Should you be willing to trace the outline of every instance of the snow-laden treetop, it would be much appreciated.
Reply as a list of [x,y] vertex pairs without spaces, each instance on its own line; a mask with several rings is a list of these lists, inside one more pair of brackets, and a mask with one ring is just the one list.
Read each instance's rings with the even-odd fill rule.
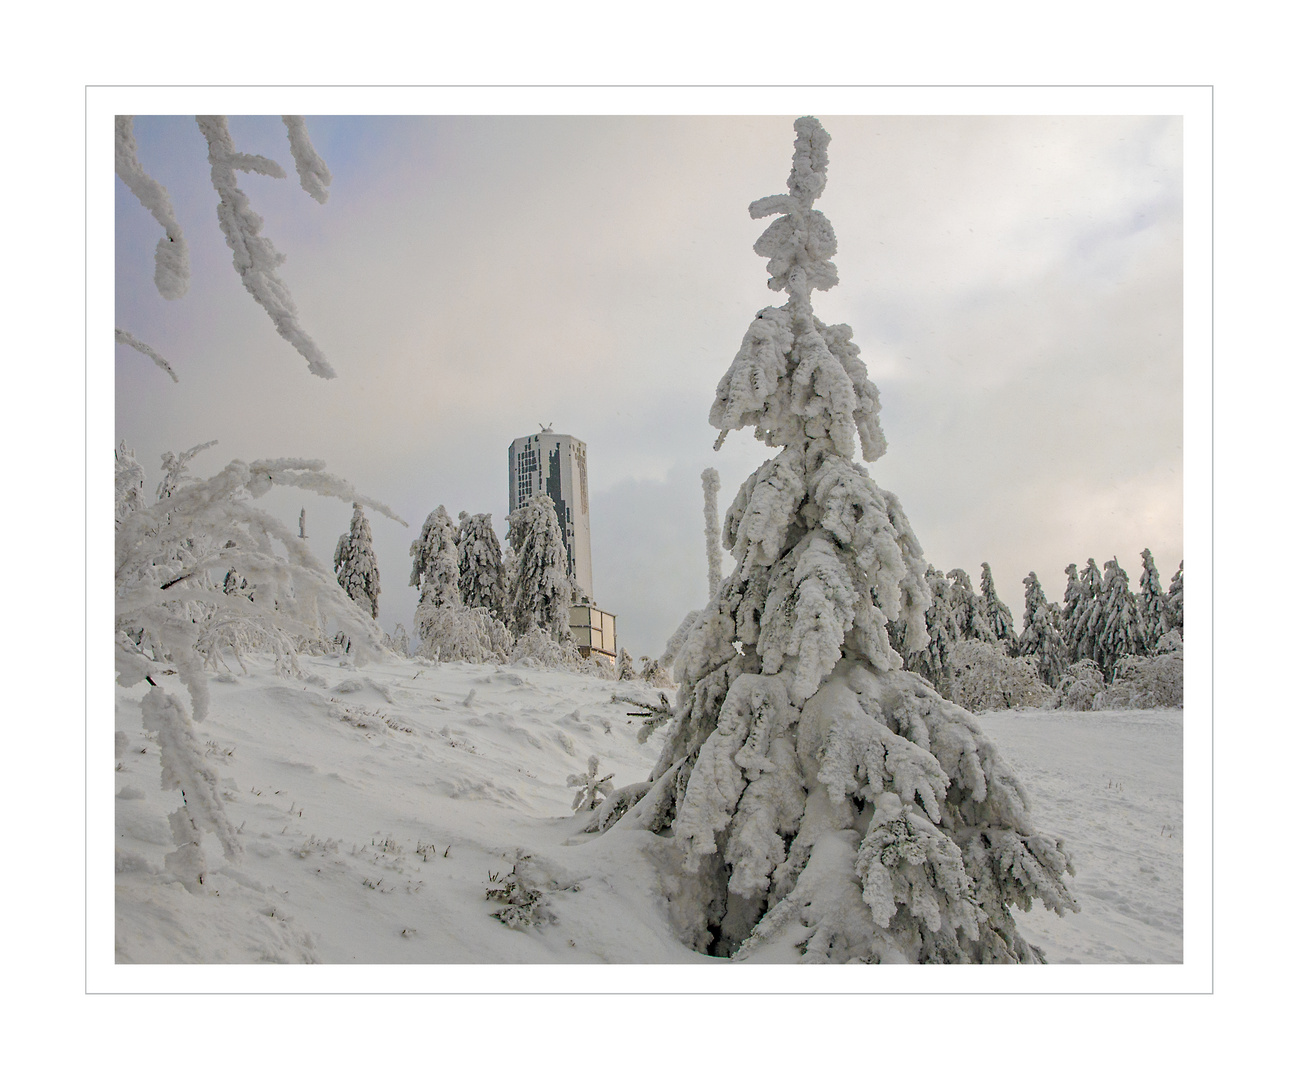
[[838,245],[829,219],[811,206],[825,188],[830,137],[814,117],[797,119],[793,164],[787,183],[789,193],[769,196],[752,202],[748,211],[754,219],[780,214],[754,244],[755,252],[768,258],[769,288],[789,294],[789,301],[781,308],[767,307],[755,317],[731,366],[719,384],[709,421],[720,430],[718,447],[729,432],[753,424],[757,438],[772,446],[790,446],[802,438],[813,439],[829,436],[837,453],[851,459],[856,451],[854,431],[860,439],[863,459],[871,462],[883,455],[887,445],[880,426],[878,390],[868,377],[848,325],[825,326],[812,314],[811,290],[826,290],[838,283],[837,269],[830,260]]

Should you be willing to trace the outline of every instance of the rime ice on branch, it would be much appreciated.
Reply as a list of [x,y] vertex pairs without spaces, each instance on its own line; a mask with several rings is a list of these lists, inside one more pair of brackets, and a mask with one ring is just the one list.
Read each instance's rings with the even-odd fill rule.
[[[164,788],[180,788],[182,803],[169,817],[176,849],[164,861],[190,891],[202,891],[205,862],[200,838],[203,830],[216,834],[229,860],[241,850],[236,828],[225,813],[218,775],[206,764],[194,725],[202,722],[208,707],[207,673],[252,650],[271,650],[281,673],[295,672],[297,651],[321,641],[333,626],[350,635],[356,656],[377,654],[379,629],[352,604],[307,546],[254,501],[278,484],[367,504],[404,525],[389,509],[356,493],[346,482],[325,472],[320,461],[288,458],[233,462],[209,480],[188,478],[187,462],[205,446],[167,457],[158,503],[144,503],[144,471],[123,443],[116,454],[115,601],[115,659],[118,684],[129,687],[146,680],[152,685],[141,704],[144,726],[158,738]],[[189,702],[165,690],[167,676],[176,676],[187,692]]]
[[173,382],[179,382],[178,378],[168,361],[148,345],[140,341],[128,332],[119,328],[115,328],[115,339],[118,344],[125,344],[153,360],[156,365],[172,378]]
[[[155,252],[155,286],[165,299],[178,299],[188,291],[189,271],[187,245],[165,188],[145,172],[138,159],[132,116],[116,116],[115,121],[115,170],[117,175],[163,228],[164,236],[158,242]],[[153,353],[149,353],[171,374],[170,368]],[[128,344],[139,347],[133,338]],[[118,340],[122,341],[120,330]]]
[[[294,301],[276,271],[286,258],[276,250],[270,240],[260,234],[263,219],[252,210],[246,195],[238,186],[236,172],[240,170],[283,179],[286,174],[278,163],[263,156],[242,153],[235,150],[225,116],[198,116],[198,125],[208,144],[212,183],[220,197],[218,217],[222,231],[233,254],[234,266],[247,290],[269,315],[278,333],[306,359],[311,373],[323,378],[333,378],[336,374],[314,342],[302,329]],[[305,189],[319,199],[318,191],[324,192],[311,172],[301,178]],[[295,161],[302,151],[300,146],[294,146]]]
[[786,304],[759,312],[718,389],[709,419],[722,435],[745,426],[778,452],[745,482],[725,518],[723,541],[737,563],[691,629],[677,669],[681,682],[674,718],[647,791],[618,825],[671,832],[681,864],[668,874],[669,905],[680,932],[699,951],[766,960],[901,962],[1032,962],[1042,958],[1017,932],[1009,909],[1038,899],[1059,913],[1076,907],[1061,879],[1071,868],[1059,844],[1032,829],[1022,787],[969,713],[945,700],[903,665],[890,643],[888,622],[907,653],[925,647],[929,597],[924,556],[896,497],[878,488],[854,455],[873,461],[885,452],[877,394],[846,325],[826,326],[813,315],[810,293],[836,284],[834,231],[812,204],[825,187],[828,136],[816,119],[798,119],[789,191],[751,204],[753,218],[779,215],[754,246],[768,261],[771,289],[788,293]]
[[324,162],[315,151],[308,135],[304,117],[284,115],[282,119],[287,131],[291,152],[302,188],[319,203],[326,203],[328,196],[328,187],[332,180],[332,175]]

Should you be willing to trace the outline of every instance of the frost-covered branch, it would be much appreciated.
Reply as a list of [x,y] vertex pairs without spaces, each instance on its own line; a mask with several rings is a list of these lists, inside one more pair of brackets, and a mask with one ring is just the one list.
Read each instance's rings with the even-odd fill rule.
[[179,485],[189,478],[188,464],[198,453],[217,444],[217,440],[211,440],[202,444],[197,445],[178,455],[170,451],[164,452],[162,459],[163,478],[158,487],[156,497],[158,502],[169,498]]
[[[155,252],[155,283],[160,294],[167,299],[176,299],[186,294],[189,283],[189,270],[187,245],[165,188],[145,172],[138,159],[132,116],[117,116],[115,124],[115,167],[117,175],[163,228],[165,235],[158,243]],[[170,373],[165,363],[155,356],[156,360]]]
[[[349,636],[359,657],[378,654],[381,632],[351,601],[301,538],[251,501],[277,483],[351,498],[351,485],[324,472],[321,463],[290,459],[232,463],[208,480],[189,480],[184,466],[203,446],[169,457],[168,475],[160,486],[160,501],[147,506],[142,498],[143,472],[124,445],[117,452],[117,523],[115,533],[115,661],[119,685],[154,684],[143,704],[145,724],[156,734],[161,749],[164,785],[181,788],[185,804],[170,817],[177,849],[167,861],[188,889],[200,889],[204,870],[200,834],[205,829],[217,834],[231,859],[238,854],[238,843],[224,814],[218,780],[197,755],[193,724],[202,721],[208,708],[207,673],[225,663],[225,654],[257,649],[273,652],[279,670],[294,671],[296,650],[324,642],[331,621]],[[162,689],[169,675],[178,678],[190,702]]]
[[276,162],[262,156],[240,153],[235,150],[225,116],[198,116],[196,121],[208,144],[212,183],[219,196],[218,219],[227,243],[233,253],[233,263],[247,290],[269,315],[278,333],[306,359],[311,373],[323,378],[333,378],[336,374],[314,342],[302,329],[294,301],[275,271],[285,260],[268,238],[261,236],[262,218],[252,210],[247,197],[237,184],[236,172],[241,170],[283,179],[285,172]]
[[179,382],[178,377],[167,360],[146,344],[141,342],[128,332],[116,327],[115,332],[115,339],[117,343],[127,345],[153,360],[155,364],[170,376],[174,382]]
[[316,152],[309,138],[304,117],[284,115],[282,120],[287,130],[291,151],[302,188],[319,203],[326,203],[328,196],[328,187],[332,180],[331,172]]

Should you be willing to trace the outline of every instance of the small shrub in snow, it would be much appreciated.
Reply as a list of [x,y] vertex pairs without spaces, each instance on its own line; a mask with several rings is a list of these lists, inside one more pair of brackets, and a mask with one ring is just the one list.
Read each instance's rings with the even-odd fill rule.
[[614,667],[604,659],[596,655],[591,655],[582,659],[577,669],[577,673],[604,680],[614,680]]
[[622,647],[619,651],[615,664],[615,679],[619,681],[627,681],[634,680],[639,677],[633,659],[626,649]]
[[510,657],[514,643],[507,629],[484,608],[468,608],[457,605],[439,606],[427,601],[418,607],[415,620],[420,643],[418,652],[427,658],[442,661],[462,661],[472,663],[503,663]]
[[657,688],[666,688],[674,686],[669,672],[656,660],[647,656],[641,658],[642,665],[641,672],[641,679],[650,685]]
[[503,903],[504,907],[492,912],[492,916],[511,929],[522,930],[554,921],[554,916],[545,900],[543,892],[527,864],[531,857],[520,852],[517,856],[511,871],[503,876],[496,872],[489,873],[489,886],[486,891],[486,899]]
[[959,643],[955,651],[953,661],[953,701],[972,712],[992,711],[1022,707],[1044,707],[1054,703],[1055,693],[1037,676],[1035,664],[1029,657],[1010,657],[1004,642],[992,643],[970,640]]
[[549,633],[539,627],[534,627],[516,640],[508,658],[511,663],[534,667],[557,668],[574,671],[580,670],[585,662],[576,646],[569,642],[557,642]]
[[1149,657],[1127,656],[1118,661],[1114,681],[1096,696],[1094,709],[1109,709],[1181,708],[1183,704],[1183,658],[1180,651]]
[[396,652],[399,656],[406,657],[410,655],[410,648],[409,637],[403,623],[398,623],[392,635],[384,633],[383,642],[384,647]]
[[572,808],[576,813],[596,809],[613,789],[611,782],[614,773],[599,776],[599,758],[595,755],[591,755],[588,760],[588,767],[586,773],[569,775],[566,786],[578,788],[573,801]]
[[1058,708],[1073,711],[1087,711],[1093,709],[1096,698],[1105,688],[1104,679],[1099,667],[1092,659],[1082,659],[1070,665],[1062,679],[1058,691]]

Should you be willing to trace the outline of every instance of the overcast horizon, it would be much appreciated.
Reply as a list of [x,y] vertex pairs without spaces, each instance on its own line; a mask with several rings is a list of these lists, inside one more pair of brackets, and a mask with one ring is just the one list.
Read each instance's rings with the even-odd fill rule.
[[[707,599],[700,470],[719,469],[723,514],[744,478],[773,451],[738,432],[716,453],[707,419],[714,392],[757,309],[784,299],[766,288],[765,262],[751,248],[767,223],[747,216],[750,201],[785,190],[796,114],[776,117],[307,117],[311,140],[333,174],[328,202],[319,206],[299,188],[279,117],[231,117],[235,147],[285,165],[288,180],[239,173],[239,182],[286,263],[280,269],[306,327],[339,375],[317,380],[240,284],[217,224],[204,141],[191,117],[136,117],[140,163],[169,193],[190,248],[191,286],[184,299],[165,301],[153,285],[153,250],[162,230],[120,181],[116,181],[116,323],[171,361],[178,384],[133,350],[117,348],[115,430],[145,466],[151,498],[161,453],[219,439],[192,463],[195,475],[211,475],[234,457],[311,456],[405,518],[407,528],[370,513],[381,577],[380,625],[412,627],[409,545],[433,507],[488,513],[504,539],[509,442],[547,424],[588,444],[595,601],[618,616],[619,643],[635,655],[657,655],[684,614]],[[1183,556],[1182,129],[1180,117],[848,117],[820,114],[830,137],[828,187],[817,205],[836,228],[840,285],[813,298],[822,321],[849,323],[880,396],[889,452],[868,471],[899,498],[931,563],[943,570],[990,563],[1000,595],[1022,629],[1024,575],[1036,570],[1051,600],[1062,598],[1066,563],[1117,558],[1136,588],[1144,546],[1152,548],[1165,589]],[[346,503],[286,491],[264,500],[290,525],[304,504],[312,550],[327,565],[352,512]]]

